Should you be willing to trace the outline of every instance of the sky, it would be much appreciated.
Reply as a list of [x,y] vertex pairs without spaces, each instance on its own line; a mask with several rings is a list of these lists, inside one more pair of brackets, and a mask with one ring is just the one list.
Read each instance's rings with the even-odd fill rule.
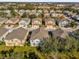
[[0,2],[79,2],[79,0],[0,0]]

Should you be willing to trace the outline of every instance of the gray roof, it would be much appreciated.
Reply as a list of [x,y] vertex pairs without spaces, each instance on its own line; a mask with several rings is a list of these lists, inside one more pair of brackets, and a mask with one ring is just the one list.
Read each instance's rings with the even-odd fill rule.
[[49,37],[48,32],[47,30],[46,30],[42,27],[37,29],[33,31],[32,32],[30,40],[31,39],[41,39],[48,38]]
[[0,37],[4,35],[8,30],[9,29],[4,28],[0,28]]
[[7,40],[18,39],[23,40],[25,37],[28,31],[25,29],[20,27],[20,28],[14,30],[10,33],[7,35],[5,39]]
[[26,21],[24,22],[29,22],[30,24],[30,18],[23,18],[20,20]]
[[1,18],[0,16],[0,23],[4,21],[7,21],[9,19],[5,18]]
[[63,30],[59,29],[55,30],[53,30],[52,33],[54,37],[61,37],[61,35],[65,32]]

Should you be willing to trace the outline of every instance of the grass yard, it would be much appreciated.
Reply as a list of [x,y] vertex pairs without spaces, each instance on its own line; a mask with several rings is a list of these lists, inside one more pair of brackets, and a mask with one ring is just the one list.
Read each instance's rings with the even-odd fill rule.
[[[28,53],[31,52],[36,52],[34,53],[40,57],[40,59],[45,59],[41,52],[37,51],[36,47],[25,46],[21,46],[20,48],[20,46],[14,47],[8,47],[4,45],[0,45],[0,52],[3,50],[5,51],[9,51],[10,48],[14,48],[14,53],[16,53],[16,52],[21,54],[22,56],[24,52],[24,51]],[[0,54],[0,59],[2,57],[1,52]]]

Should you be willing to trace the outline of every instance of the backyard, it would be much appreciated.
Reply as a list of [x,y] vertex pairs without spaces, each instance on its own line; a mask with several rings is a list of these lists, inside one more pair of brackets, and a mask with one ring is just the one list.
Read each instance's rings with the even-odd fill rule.
[[33,59],[37,58],[35,59],[44,59],[44,58],[41,52],[37,51],[36,47],[25,46],[19,47],[21,46],[15,47],[9,47],[4,45],[0,45],[0,59],[5,58],[9,59],[7,58],[11,59],[9,58],[18,59],[29,59],[31,57],[27,56],[31,53],[33,53],[34,56],[36,55],[37,57],[32,57]]

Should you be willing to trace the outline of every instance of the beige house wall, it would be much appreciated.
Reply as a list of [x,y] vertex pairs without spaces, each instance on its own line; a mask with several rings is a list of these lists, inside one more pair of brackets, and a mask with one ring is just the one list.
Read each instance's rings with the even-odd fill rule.
[[17,39],[15,38],[16,39],[7,40],[5,39],[4,41],[6,46],[24,46],[25,41],[26,43],[27,36],[29,32],[28,31],[26,35],[25,35],[24,39],[19,40],[21,39]]

